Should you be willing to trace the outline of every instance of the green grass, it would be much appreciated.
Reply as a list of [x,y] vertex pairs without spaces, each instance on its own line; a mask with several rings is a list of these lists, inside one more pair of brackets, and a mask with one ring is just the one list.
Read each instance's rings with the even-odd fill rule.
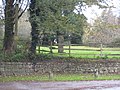
[[91,80],[120,80],[120,75],[100,75],[100,76],[96,78],[92,75],[88,74],[90,75],[86,75],[74,74],[56,74],[58,75],[53,75],[55,76],[51,79],[49,79],[47,75],[41,75],[37,76],[39,75],[27,76],[14,76],[4,77],[0,77],[0,82],[5,82],[20,81],[76,81]]
[[18,81],[44,81],[48,80],[48,77],[46,76],[9,76],[7,77],[0,77],[0,82],[5,82]]
[[[71,46],[71,51],[70,52],[71,52],[70,56],[72,57],[79,58],[99,58],[101,53],[100,50],[100,48],[95,47],[81,46]],[[103,49],[102,53],[104,58],[120,58],[120,54],[119,56],[120,52],[120,48],[103,48]],[[52,46],[57,49],[53,49],[53,54],[54,56],[69,57],[69,52],[70,51],[65,49],[69,49],[69,46],[64,46],[64,53],[60,54],[59,55],[57,48],[59,47],[57,46]],[[45,53],[49,54],[50,52],[50,51],[49,47],[40,47],[41,52],[39,53]],[[117,54],[119,55],[114,55]],[[38,50],[38,46],[37,49]],[[38,53],[38,51],[36,52]],[[110,55],[111,54],[113,55]]]

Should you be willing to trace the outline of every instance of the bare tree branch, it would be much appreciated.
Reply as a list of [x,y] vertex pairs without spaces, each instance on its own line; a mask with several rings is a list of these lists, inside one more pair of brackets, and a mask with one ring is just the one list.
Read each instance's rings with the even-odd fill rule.
[[22,11],[18,17],[18,20],[20,18],[25,11],[29,5],[30,0],[27,0],[27,2],[26,6],[23,11]]
[[5,5],[5,0],[2,0],[2,4]]
[[18,11],[20,12],[21,9],[23,4],[24,4],[24,0],[20,1],[22,0],[20,0],[19,3],[21,2],[21,4]]

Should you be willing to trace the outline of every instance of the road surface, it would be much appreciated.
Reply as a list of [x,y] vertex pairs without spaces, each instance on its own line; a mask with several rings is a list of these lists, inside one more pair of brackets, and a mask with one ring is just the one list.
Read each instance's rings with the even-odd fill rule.
[[68,81],[64,82],[44,82],[30,81],[28,82],[29,81],[21,82],[22,81],[16,82],[10,82],[0,83],[0,90],[120,90],[120,80],[116,80],[114,81],[72,81],[66,82]]

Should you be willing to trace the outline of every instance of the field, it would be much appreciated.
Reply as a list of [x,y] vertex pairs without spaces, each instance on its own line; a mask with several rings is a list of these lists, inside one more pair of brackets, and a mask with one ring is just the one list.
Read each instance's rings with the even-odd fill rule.
[[[52,55],[57,56],[64,57],[68,57],[83,58],[120,58],[120,48],[102,48],[96,47],[82,46],[69,46],[71,47],[67,46],[64,46],[64,52],[62,53],[58,53],[58,46],[52,46],[52,53],[53,51]],[[43,53],[50,54],[50,47],[46,47],[40,46],[42,47],[37,47],[37,53]]]

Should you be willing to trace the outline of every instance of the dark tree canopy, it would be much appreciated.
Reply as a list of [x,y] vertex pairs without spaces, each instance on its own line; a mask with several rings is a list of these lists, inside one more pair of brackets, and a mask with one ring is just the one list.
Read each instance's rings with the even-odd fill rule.
[[[30,20],[32,28],[32,33],[31,31],[32,38],[31,51],[35,53],[36,46],[39,38],[38,37],[39,35],[49,33],[49,35],[66,35],[70,34],[73,35],[74,40],[76,35],[78,37],[81,39],[76,41],[77,42],[82,42],[82,39],[83,29],[86,23],[86,19],[83,14],[79,14],[82,12],[82,7],[85,7],[87,5],[91,5],[95,4],[101,6],[103,6],[98,2],[104,2],[105,0],[72,0],[31,0],[30,9]],[[78,14],[74,13],[74,10],[77,10]],[[80,7],[78,8],[74,7],[76,6]]]

